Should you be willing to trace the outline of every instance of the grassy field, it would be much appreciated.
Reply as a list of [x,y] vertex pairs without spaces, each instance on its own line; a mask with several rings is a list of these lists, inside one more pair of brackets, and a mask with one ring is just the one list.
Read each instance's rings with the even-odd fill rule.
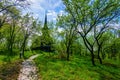
[[39,56],[39,57],[35,59],[35,61],[37,65],[39,70],[39,74],[42,80],[120,80],[120,65],[116,63],[112,63],[108,61],[104,61],[103,65],[101,65],[97,62],[96,61],[97,66],[92,66],[91,62],[89,57],[85,57],[77,56],[77,55],[70,58],[72,60],[68,61],[62,60],[57,57],[56,55],[52,56],[47,55],[50,53],[44,53]]
[[[0,54],[0,80],[16,80],[18,76],[19,72],[21,68],[21,64],[23,60],[24,59],[20,59],[19,56],[20,55],[10,56],[8,59],[8,56],[2,54],[1,56]],[[26,59],[35,54],[36,54],[35,50],[34,52],[29,51],[25,51],[25,59]]]

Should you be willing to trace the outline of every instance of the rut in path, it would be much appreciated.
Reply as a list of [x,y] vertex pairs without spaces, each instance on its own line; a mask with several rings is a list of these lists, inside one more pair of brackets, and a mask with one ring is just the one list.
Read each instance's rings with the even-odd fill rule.
[[18,80],[41,80],[39,79],[38,79],[37,70],[37,69],[33,60],[34,59],[40,55],[38,54],[36,55],[34,55],[29,58],[30,59],[25,60],[22,64],[22,70],[21,68],[20,73],[18,79]]

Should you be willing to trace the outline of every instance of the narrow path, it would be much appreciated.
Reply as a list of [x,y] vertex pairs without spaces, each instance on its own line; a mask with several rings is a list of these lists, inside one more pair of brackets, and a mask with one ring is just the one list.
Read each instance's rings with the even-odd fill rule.
[[25,60],[22,64],[22,70],[21,68],[20,73],[18,79],[19,80],[39,80],[37,74],[37,69],[34,62],[33,63],[33,59],[34,59],[40,55],[38,54],[36,55],[34,55],[29,58],[30,59]]

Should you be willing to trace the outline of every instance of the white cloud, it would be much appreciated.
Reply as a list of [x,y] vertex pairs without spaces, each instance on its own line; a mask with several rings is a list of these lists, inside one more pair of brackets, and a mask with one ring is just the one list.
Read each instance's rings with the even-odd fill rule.
[[51,9],[54,9],[58,7],[61,7],[62,1],[60,0],[49,0],[49,4]]
[[58,13],[53,10],[48,10],[47,17],[48,15],[48,21],[55,21]]
[[51,12],[47,13],[48,17],[50,14],[50,16],[54,14]]
[[59,16],[61,16],[65,13],[64,12],[62,9],[59,13]]
[[33,14],[33,16],[36,20],[37,18],[38,20],[39,14],[35,13],[37,14]]
[[53,18],[53,21],[56,21],[56,18]]
[[61,9],[62,5],[62,1],[60,0],[30,0],[29,4],[30,2],[30,9],[26,11],[27,10],[23,11],[24,13],[27,12],[32,12],[35,18],[38,18],[38,16],[40,20],[44,21],[45,13],[46,9],[48,13],[47,12],[48,17],[48,21],[55,20],[56,20],[57,14],[61,14],[62,16],[62,11],[58,10]]

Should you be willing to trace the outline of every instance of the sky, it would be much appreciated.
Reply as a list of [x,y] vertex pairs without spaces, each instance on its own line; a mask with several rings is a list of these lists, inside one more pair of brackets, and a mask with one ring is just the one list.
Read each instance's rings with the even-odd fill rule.
[[34,13],[32,14],[35,18],[39,18],[39,20],[44,21],[45,16],[45,12],[47,12],[48,21],[56,21],[57,15],[62,15],[64,12],[64,6],[61,0],[29,0],[29,5],[30,3],[29,7],[30,8],[28,8],[24,10],[23,9],[23,14],[27,14],[25,13],[30,12]]

